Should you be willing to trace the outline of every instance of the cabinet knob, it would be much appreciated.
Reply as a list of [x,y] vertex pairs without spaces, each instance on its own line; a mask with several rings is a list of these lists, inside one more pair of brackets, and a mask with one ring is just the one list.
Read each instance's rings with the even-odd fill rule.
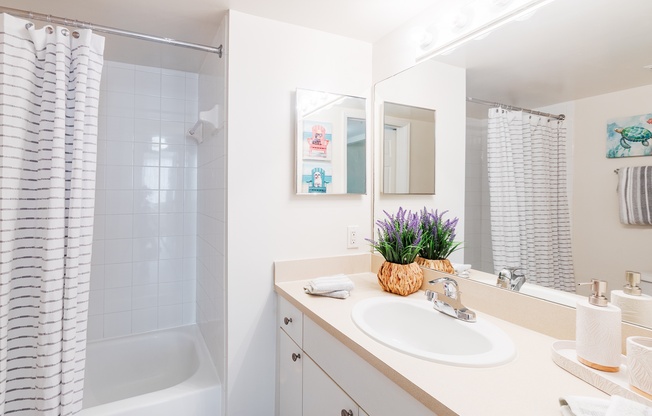
[[353,416],[353,411],[349,409],[350,410],[342,409],[341,412],[341,416]]
[[292,322],[292,318],[285,317],[284,320],[283,319],[285,325],[287,325]]
[[295,363],[299,358],[300,360],[301,356],[300,354],[292,353],[292,359]]

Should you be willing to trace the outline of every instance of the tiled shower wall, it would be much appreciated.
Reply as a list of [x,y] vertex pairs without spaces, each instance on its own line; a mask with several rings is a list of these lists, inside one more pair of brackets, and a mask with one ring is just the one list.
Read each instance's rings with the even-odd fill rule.
[[473,268],[494,274],[491,239],[489,194],[486,154],[487,139],[487,120],[467,118],[466,151],[465,228],[464,244],[465,263],[472,264]]
[[102,77],[93,256],[89,313],[89,340],[137,333],[196,322],[196,240],[197,218],[197,143],[184,134],[197,120],[198,74],[106,61]]

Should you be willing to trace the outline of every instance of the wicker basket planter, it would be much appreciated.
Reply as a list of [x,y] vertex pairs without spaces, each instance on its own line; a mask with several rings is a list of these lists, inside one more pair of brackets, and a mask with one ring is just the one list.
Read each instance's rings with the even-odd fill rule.
[[379,284],[384,291],[397,294],[404,296],[414,293],[421,288],[423,281],[423,270],[415,262],[408,264],[398,264],[385,261],[381,266],[377,274]]
[[419,265],[434,270],[451,274],[454,274],[455,271],[452,265],[448,259],[438,260],[434,260],[417,257],[416,262]]

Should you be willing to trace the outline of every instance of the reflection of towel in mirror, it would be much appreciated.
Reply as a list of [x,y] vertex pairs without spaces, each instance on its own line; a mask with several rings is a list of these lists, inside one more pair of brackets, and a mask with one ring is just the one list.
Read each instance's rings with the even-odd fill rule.
[[620,216],[620,221],[624,224],[647,225],[652,225],[652,166],[640,166],[636,167],[626,167],[618,169],[618,185]]
[[608,399],[602,399],[590,397],[574,396],[566,396],[559,399],[561,407],[561,412],[563,416],[622,416],[626,415],[631,416],[652,416],[652,408],[617,395],[613,395]]
[[350,291],[354,289],[354,282],[344,274],[338,274],[340,275],[328,276],[310,280],[304,288],[305,293],[316,295],[327,296],[339,298],[344,298],[348,297]]

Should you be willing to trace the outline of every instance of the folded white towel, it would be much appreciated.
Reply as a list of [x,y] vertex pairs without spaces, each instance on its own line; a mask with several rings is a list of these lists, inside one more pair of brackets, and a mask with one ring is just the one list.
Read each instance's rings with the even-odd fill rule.
[[335,291],[324,293],[313,293],[312,295],[318,296],[331,297],[331,298],[344,299],[348,298],[350,294],[350,292],[345,290],[341,290],[339,291]]
[[311,294],[323,294],[336,291],[350,291],[354,289],[354,282],[344,274],[338,274],[340,275],[328,276],[314,279],[309,281],[307,285],[303,288],[305,292]]
[[626,415],[631,416],[652,416],[652,408],[617,395],[613,395],[610,399],[602,399],[590,397],[574,396],[566,396],[559,399],[562,415],[567,416],[622,416]]

